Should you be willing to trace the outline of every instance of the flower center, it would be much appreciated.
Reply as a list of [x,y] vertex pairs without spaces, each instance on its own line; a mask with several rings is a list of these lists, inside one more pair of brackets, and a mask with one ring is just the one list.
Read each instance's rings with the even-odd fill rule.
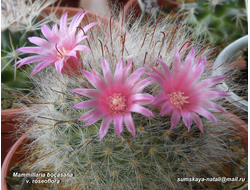
[[189,101],[185,100],[189,98],[189,96],[184,96],[184,92],[178,91],[177,92],[174,90],[169,94],[167,94],[167,96],[169,99],[169,100],[172,104],[173,105],[177,108],[180,109],[182,109],[182,107],[185,103],[189,103]]
[[62,56],[66,54],[67,54],[67,52],[63,46],[63,49],[62,50],[60,49],[59,48],[57,54],[60,56]]
[[57,44],[56,43],[55,48],[57,52],[58,57],[59,55],[58,60],[59,60],[65,57],[63,56],[68,53],[68,52],[69,51],[65,50],[64,46],[63,49],[58,48]]
[[109,110],[113,113],[124,113],[126,111],[127,107],[126,100],[124,96],[121,96],[121,93],[117,93],[119,94],[114,93],[113,95],[108,97],[107,99],[107,103],[109,107]]

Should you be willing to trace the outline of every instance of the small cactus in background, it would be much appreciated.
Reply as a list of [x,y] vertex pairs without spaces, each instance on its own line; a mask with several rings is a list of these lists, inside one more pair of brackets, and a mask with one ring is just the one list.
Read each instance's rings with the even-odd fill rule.
[[[16,61],[22,57],[23,57],[23,53],[19,52],[16,51],[16,49],[19,45],[20,39],[22,35],[18,32],[14,33],[14,34],[9,31],[10,30],[5,30],[5,31],[1,33],[1,49],[2,47],[1,56],[1,82],[2,86],[1,91],[1,98],[10,98],[11,96],[5,91],[4,90],[9,87],[26,88],[30,85],[29,80],[27,76],[20,74],[23,72],[22,71],[12,67]],[[18,80],[17,78],[18,75]]]
[[195,35],[201,32],[203,38],[207,43],[211,43],[215,42],[218,46],[225,42],[230,43],[247,34],[248,29],[247,18],[246,6],[244,0],[197,0],[196,2],[188,3],[183,3],[179,5],[178,9],[179,13],[183,11],[187,18],[187,23],[191,32]]
[[54,0],[45,1],[41,0],[35,1],[25,0],[15,1],[5,0],[1,2],[1,67],[1,99],[11,99],[14,97],[8,93],[8,89],[13,87],[18,88],[24,92],[31,87],[30,81],[28,77],[22,74],[23,70],[16,70],[16,67],[12,67],[18,60],[25,57],[24,53],[16,51],[18,48],[30,45],[27,41],[28,37],[41,35],[40,29],[42,25],[51,21],[49,17],[46,17],[39,22],[38,18],[44,8],[54,3],[56,1]]
[[[146,26],[142,29],[138,20],[126,30],[129,21],[119,23],[109,22],[108,26],[100,20],[96,20],[99,24],[90,29],[86,34],[91,37],[79,43],[88,46],[91,52],[77,51],[84,69],[70,75],[60,74],[59,70],[50,65],[40,70],[30,78],[34,87],[30,92],[29,96],[23,96],[21,106],[36,105],[35,109],[24,111],[25,118],[17,118],[20,122],[17,134],[26,132],[27,138],[31,143],[27,145],[28,150],[26,158],[21,161],[21,173],[39,173],[44,175],[37,178],[31,176],[31,180],[40,180],[30,185],[38,189],[45,185],[41,180],[47,180],[46,187],[52,189],[166,189],[185,189],[213,187],[221,188],[219,184],[207,182],[194,183],[180,182],[181,178],[204,177],[220,177],[219,170],[224,176],[229,175],[221,168],[225,165],[234,164],[231,160],[237,160],[237,154],[245,155],[245,153],[232,147],[235,143],[234,134],[230,132],[230,128],[236,128],[230,114],[221,112],[238,110],[228,104],[225,100],[221,99],[226,93],[209,87],[216,86],[216,81],[220,82],[224,77],[212,77],[212,67],[205,66],[206,60],[212,63],[215,50],[197,40],[192,41],[189,33],[185,31],[186,24],[181,23],[175,24],[167,17],[154,24],[154,29]],[[166,109],[166,104],[174,103],[170,97],[170,101],[164,98],[150,106],[152,98],[166,90],[161,84],[167,81],[169,86],[175,87],[171,71],[179,67],[187,83],[192,82],[191,86],[195,85],[196,81],[190,74],[197,71],[202,84],[206,85],[208,94],[212,93],[214,98],[220,98],[212,102],[203,97],[200,105],[188,99],[192,92],[187,92],[186,88],[178,89],[178,91],[185,89],[185,97],[181,95],[173,99],[186,109],[190,109],[188,113],[182,112],[183,120],[180,120],[178,113],[182,107],[178,106],[174,108],[175,117],[171,119],[170,110]],[[194,113],[191,108],[193,104],[197,106]],[[198,106],[213,108],[208,111]],[[31,71],[34,64],[26,65]],[[197,114],[202,115],[209,118],[199,118]],[[83,30],[84,26],[79,25],[78,30]],[[157,82],[152,84],[151,77]],[[145,69],[147,74],[142,74]],[[165,72],[161,72],[161,67]]]

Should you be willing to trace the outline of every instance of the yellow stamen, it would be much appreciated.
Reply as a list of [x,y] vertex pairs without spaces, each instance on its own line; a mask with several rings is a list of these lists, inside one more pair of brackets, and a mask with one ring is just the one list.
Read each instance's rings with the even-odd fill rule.
[[177,92],[174,90],[169,94],[167,94],[167,96],[169,99],[169,100],[172,104],[173,105],[178,109],[182,109],[182,107],[185,103],[189,103],[189,101],[185,100],[189,98],[189,96],[184,96],[184,92],[178,91]]

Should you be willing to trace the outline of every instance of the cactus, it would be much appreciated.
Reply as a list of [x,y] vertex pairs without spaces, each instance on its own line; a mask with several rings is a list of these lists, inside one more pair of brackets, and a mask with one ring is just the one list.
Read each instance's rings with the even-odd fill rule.
[[190,31],[195,35],[201,31],[202,31],[203,38],[207,43],[211,43],[215,42],[217,46],[226,42],[229,44],[234,41],[243,36],[247,34],[248,29],[246,8],[244,0],[210,0],[206,1],[202,0],[197,0],[196,2],[190,3],[182,3],[179,7],[179,12],[183,12],[187,17],[187,22],[189,26]]
[[2,10],[1,14],[2,18],[1,33],[1,82],[2,86],[1,89],[2,99],[13,99],[14,97],[8,93],[8,88],[18,88],[23,90],[23,92],[27,91],[31,86],[30,81],[28,77],[22,74],[23,70],[16,70],[16,67],[12,67],[19,59],[24,58],[24,53],[16,51],[18,48],[32,44],[27,43],[27,38],[33,36],[38,36],[41,34],[40,30],[42,25],[49,22],[50,18],[47,17],[39,22],[38,17],[43,9],[48,6],[55,2],[54,0],[47,1],[45,2],[40,0],[33,2],[26,0],[22,0],[20,1],[3,1],[1,5],[2,5]]
[[[12,32],[8,30],[6,30],[1,33],[1,40],[2,38],[1,45],[2,50],[1,55],[1,81],[2,85],[1,90],[2,95],[1,98],[4,99],[12,99],[13,97],[12,95],[8,93],[8,89],[11,88],[16,88],[23,89],[24,93],[26,88],[26,92],[27,94],[27,89],[31,87],[30,81],[28,77],[22,74],[23,70],[16,70],[16,67],[13,67],[14,63],[18,60],[22,58],[24,58],[24,53],[16,51],[18,47],[21,47],[27,44],[26,42],[28,33]],[[31,36],[37,35],[37,33],[31,32],[28,34]]]
[[[85,121],[78,120],[83,114],[87,113],[87,109],[78,110],[72,107],[80,102],[86,101],[91,98],[73,93],[72,89],[85,88],[94,89],[88,77],[87,70],[95,76],[97,81],[102,73],[101,64],[104,56],[110,66],[111,74],[115,73],[117,63],[121,58],[124,67],[132,59],[131,73],[144,66],[147,72],[154,72],[149,66],[153,65],[160,68],[156,56],[165,61],[168,67],[173,68],[174,47],[180,51],[180,58],[184,61],[192,47],[198,60],[198,56],[207,57],[208,62],[212,62],[214,49],[197,40],[192,41],[189,33],[185,31],[186,24],[175,24],[167,17],[155,24],[154,30],[150,27],[140,27],[140,20],[136,21],[127,32],[124,26],[129,25],[129,20],[119,25],[113,22],[107,27],[107,23],[97,20],[99,24],[86,33],[92,38],[84,40],[83,44],[89,47],[91,52],[80,51],[80,58],[84,65],[85,75],[80,71],[71,73],[71,75],[59,74],[58,70],[51,66],[47,66],[31,78],[34,88],[30,90],[29,96],[23,96],[21,106],[32,105],[39,106],[31,110],[25,110],[23,118],[17,118],[20,122],[16,134],[26,134],[31,143],[25,146],[28,150],[26,158],[21,161],[21,174],[33,174],[30,178],[24,177],[23,184],[28,183],[24,181],[30,179],[30,186],[39,189],[45,186],[50,189],[158,189],[185,189],[213,187],[221,189],[221,183],[207,182],[180,182],[181,178],[204,177],[221,177],[219,170],[223,176],[228,176],[222,167],[226,165],[236,165],[237,154],[244,155],[244,151],[238,150],[234,148],[236,141],[230,128],[237,128],[231,118],[233,115],[212,111],[218,122],[218,126],[206,118],[201,118],[204,128],[203,134],[195,123],[188,130],[181,120],[174,129],[170,130],[171,123],[169,115],[159,116],[160,107],[143,106],[152,111],[155,117],[150,117],[137,113],[131,113],[135,127],[135,136],[124,127],[123,132],[117,135],[112,123],[106,135],[99,141],[99,132],[102,125],[102,119],[84,127]],[[143,92],[155,95],[162,91],[161,87],[155,83],[144,88]],[[215,101],[229,112],[238,109],[224,100]],[[212,77],[212,67],[206,67],[201,79]],[[141,79],[146,79],[147,75],[143,75]],[[244,132],[236,129],[237,133]],[[36,174],[42,175],[36,178]]]

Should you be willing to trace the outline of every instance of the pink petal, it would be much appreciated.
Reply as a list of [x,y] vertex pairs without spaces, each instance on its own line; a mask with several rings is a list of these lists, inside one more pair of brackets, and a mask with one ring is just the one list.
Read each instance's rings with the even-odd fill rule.
[[83,29],[85,32],[86,33],[89,29],[98,24],[98,22],[93,22],[89,24],[84,27]]
[[155,81],[156,79],[157,84],[158,82],[160,86],[165,90],[164,87],[165,89],[166,83],[166,82],[163,78],[156,74],[152,73],[145,73],[154,79]]
[[76,44],[77,44],[83,40],[91,37],[87,36],[82,36],[84,37],[76,38]]
[[58,43],[58,39],[54,34],[48,27],[47,25],[43,25],[41,28],[41,30],[44,36],[50,41],[54,44],[57,44]]
[[208,88],[216,84],[217,83],[218,83],[227,77],[228,76],[214,76],[207,79],[205,79],[200,82],[196,85],[197,89],[203,89]]
[[145,116],[154,117],[153,113],[149,110],[148,109],[137,104],[133,104],[126,110],[130,112],[135,112],[145,115]]
[[119,83],[120,83],[122,79],[122,66],[123,62],[122,64],[122,59],[120,59],[116,66],[116,68],[115,72],[114,77],[118,84]]
[[173,128],[177,127],[176,126],[179,122],[181,118],[181,115],[179,111],[175,109],[174,109],[172,114],[171,121],[171,125],[170,132]]
[[50,49],[52,46],[53,45],[46,40],[38,37],[29,37],[28,39],[30,42],[39,46],[41,46],[45,48]]
[[[169,69],[168,70],[167,72],[169,73],[164,73],[159,69],[155,67],[151,66],[151,67],[156,74],[156,75],[160,76],[163,80],[168,82],[168,84],[171,84],[172,82],[172,75]],[[164,62],[162,64],[166,65]],[[166,88],[165,90],[167,90]],[[170,85],[169,86],[170,88]]]
[[93,74],[101,80],[103,80],[102,76],[93,68],[91,69],[93,70],[91,70]]
[[171,76],[171,72],[168,66],[167,65],[162,59],[158,58],[157,59],[161,65],[163,69],[165,75],[167,76]]
[[66,54],[64,59],[67,60],[63,63],[65,64],[62,70],[62,73],[67,75],[70,76],[73,74],[71,73],[75,73],[79,74],[78,70],[79,71],[82,70],[84,66],[80,56],[80,53],[78,52],[72,51],[72,53],[70,53]]
[[194,121],[198,126],[201,132],[203,133],[203,125],[200,118],[199,117],[196,113],[192,112],[191,113],[192,118]]
[[208,91],[199,92],[201,93],[197,94],[200,101],[201,100],[209,99],[220,98],[230,96],[230,94],[228,94],[228,93],[217,90],[210,90]]
[[153,102],[154,98],[152,95],[148,94],[142,94],[138,93],[136,94],[135,94],[129,97],[128,102],[130,104],[134,103],[141,104],[141,105],[148,104],[152,102]]
[[83,126],[87,126],[91,125],[96,122],[100,119],[105,115],[102,111],[98,110],[93,114],[92,113],[91,117],[89,117],[89,119],[85,125]]
[[78,45],[72,50],[76,51],[77,51],[77,50],[90,52],[90,50],[87,46],[83,45]]
[[201,76],[204,71],[204,70],[206,66],[206,58],[199,64],[198,68],[197,66],[193,72],[192,72],[190,80],[192,84],[193,83],[196,82]]
[[58,23],[54,24],[52,28],[52,33],[53,31],[54,36],[58,38],[59,36],[59,32],[57,24]]
[[165,93],[163,92],[158,94],[157,94],[154,99],[154,101],[151,105],[151,107],[154,106],[160,106],[167,101],[168,101],[168,99]]
[[105,116],[107,117],[103,117],[105,118],[103,119],[99,133],[100,137],[100,142],[104,136],[105,136],[107,132],[111,122],[112,122],[112,117]]
[[123,78],[124,80],[127,79],[128,76],[130,71],[131,71],[132,63],[133,63],[133,59],[130,59],[128,63],[126,65],[123,70]]
[[147,86],[153,82],[153,79],[151,78],[148,78],[144,79],[136,83],[133,87],[131,91],[133,93],[137,93],[141,91]]
[[81,36],[85,35],[87,31],[95,25],[99,23],[97,22],[93,22],[87,25],[83,28],[84,32],[84,34],[82,30],[78,30],[80,31],[78,32],[76,37],[77,39],[81,38]]
[[109,65],[105,58],[103,56],[102,68],[104,77],[107,83],[109,84],[113,82],[113,77],[112,77]]
[[22,47],[17,50],[20,51],[24,53],[33,53],[40,54],[44,54],[44,50],[45,52],[44,48],[38,47]]
[[90,97],[95,97],[100,93],[96,90],[92,89],[88,89],[78,88],[79,89],[74,89],[69,92],[80,94],[79,95]]
[[32,77],[34,75],[42,69],[46,67],[52,63],[52,61],[48,61],[46,60],[41,62],[37,65],[36,66],[33,70],[31,74]]
[[188,129],[189,132],[190,130],[190,128],[192,124],[192,119],[190,111],[184,110],[180,110],[182,118],[184,123]]
[[128,130],[132,135],[134,138],[135,136],[135,128],[134,123],[132,117],[130,113],[126,113],[125,115],[124,113],[124,122]]
[[192,48],[190,52],[187,56],[183,65],[183,71],[185,72],[191,70],[191,68],[194,63],[194,59],[195,57],[194,52],[194,48]]
[[176,47],[174,49],[174,59],[173,64],[174,62],[173,67],[173,74],[174,76],[178,74],[179,72],[180,74],[181,63],[180,59],[180,55]]
[[219,111],[223,113],[227,113],[227,112],[224,108],[217,104],[213,102],[206,100],[208,101],[203,101],[199,102],[199,105],[203,107],[212,109],[214,111]]
[[68,11],[64,13],[61,18],[60,23],[60,36],[64,38],[66,38],[68,35],[67,20],[68,15]]
[[[196,64],[196,68],[200,66],[200,64],[202,61],[202,56],[199,56],[199,57]],[[205,59],[206,59],[206,58],[205,57]]]
[[85,120],[92,116],[95,112],[95,110],[91,109],[93,110],[89,110],[89,111],[84,113],[78,120],[79,121]]
[[77,56],[75,49],[72,50],[68,52],[66,52],[68,53],[63,56],[67,57],[73,57],[77,59],[78,59]]
[[114,121],[114,126],[116,131],[118,135],[119,138],[121,131],[122,133],[123,127],[123,115],[121,114],[115,114],[114,117],[114,119],[113,123]]
[[101,89],[107,85],[100,79],[100,78],[93,74],[83,70],[83,72],[85,76],[92,85],[99,89]]
[[203,108],[199,106],[190,106],[189,109],[190,110],[198,113],[203,116],[212,121],[216,124],[217,124],[217,121],[214,115],[208,111]]
[[21,67],[23,65],[36,62],[39,61],[44,60],[44,56],[36,55],[34,56],[27,57],[23,59],[22,59],[12,66],[17,66],[15,65],[19,64],[17,68]]
[[77,13],[73,18],[69,26],[69,29],[72,29],[72,32],[77,26],[78,28],[78,26],[82,20],[84,16],[88,13],[88,11],[84,12],[85,11],[81,11]]
[[170,78],[170,76],[167,76],[165,73],[161,72],[163,71],[157,68],[158,67],[150,66],[155,73],[160,76],[165,80],[167,80],[167,77]]
[[161,109],[161,113],[160,111],[159,115],[167,115],[171,113],[174,109],[174,106],[168,101],[165,103],[164,104]]
[[88,100],[86,101],[85,101],[78,103],[71,108],[75,108],[78,109],[83,109],[91,107],[96,107],[97,103],[97,100]]
[[61,75],[61,71],[64,65],[64,60],[62,59],[59,60],[55,62],[55,67],[56,69],[59,74],[60,75]]

